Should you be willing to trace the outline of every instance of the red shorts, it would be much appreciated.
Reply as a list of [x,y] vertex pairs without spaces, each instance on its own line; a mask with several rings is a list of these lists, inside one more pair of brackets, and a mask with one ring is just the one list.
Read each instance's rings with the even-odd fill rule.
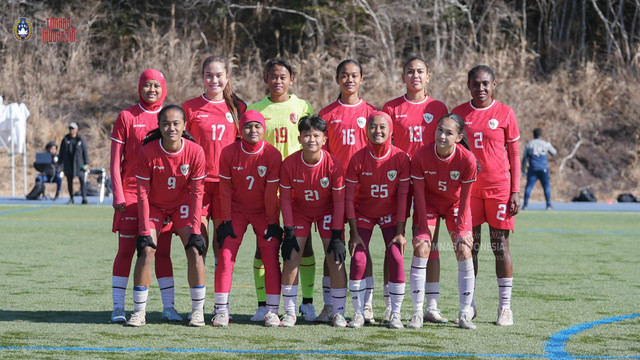
[[123,231],[138,231],[138,218],[137,197],[137,193],[135,188],[133,191],[124,191],[125,207],[125,212],[121,213],[117,211],[114,211],[113,223],[112,228],[112,232]]
[[[426,214],[427,222],[428,226],[433,227],[437,225],[439,217],[445,219],[446,226],[449,233],[456,232],[457,228],[458,214],[459,209],[457,204],[446,208],[438,208],[428,203],[426,205]],[[471,218],[471,209],[467,209],[467,216]],[[471,232],[471,229],[464,229],[467,231]]]
[[263,239],[268,226],[265,213],[238,213],[232,212],[232,224],[234,232],[237,238],[228,237],[225,241],[229,241],[241,243],[248,226],[250,224],[252,225],[255,236],[256,235],[259,247],[272,246],[280,247],[280,242],[276,239],[271,238],[267,239]]
[[301,237],[308,238],[311,232],[311,226],[315,223],[317,231],[322,239],[330,239],[331,235],[332,223],[333,223],[332,214],[328,214],[320,216],[309,217],[298,212],[294,217],[295,237]]
[[202,215],[207,217],[207,219],[221,219],[220,189],[219,182],[204,182],[204,192],[202,206],[203,206]]
[[172,222],[174,231],[181,229],[187,226],[191,226],[190,220],[191,214],[191,205],[185,204],[169,209],[162,209],[150,203],[149,208],[149,227],[158,231],[162,230],[167,231],[169,227],[164,228]]
[[514,230],[514,218],[508,213],[509,199],[511,194],[509,189],[485,189],[473,186],[471,194],[471,202],[472,223],[474,227],[482,224],[486,222],[493,228],[504,230]]
[[356,224],[357,228],[362,228],[372,230],[376,224],[380,226],[380,228],[386,228],[392,226],[397,226],[397,218],[396,214],[389,214],[376,218],[368,217],[364,215],[360,214],[356,214]]

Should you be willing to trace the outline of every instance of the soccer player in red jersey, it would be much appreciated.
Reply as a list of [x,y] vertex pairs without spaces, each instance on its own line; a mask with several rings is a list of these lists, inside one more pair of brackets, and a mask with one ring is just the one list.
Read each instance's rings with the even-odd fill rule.
[[278,312],[280,297],[280,273],[279,250],[283,232],[279,225],[279,211],[277,194],[282,157],[279,151],[264,140],[264,118],[258,111],[250,110],[242,115],[239,123],[242,140],[229,145],[223,149],[220,158],[220,175],[222,222],[217,233],[219,245],[219,260],[215,275],[215,315],[212,321],[214,326],[227,327],[229,322],[229,294],[231,286],[234,266],[237,253],[248,225],[252,225],[257,238],[265,269],[266,303],[267,312],[263,320],[267,327],[280,326]]
[[205,326],[203,308],[206,290],[204,261],[202,256],[205,252],[206,244],[200,233],[200,226],[202,206],[203,182],[206,176],[204,154],[202,149],[185,130],[185,114],[182,108],[176,105],[171,105],[161,110],[158,115],[158,128],[148,134],[138,155],[138,164],[136,174],[138,190],[139,235],[136,242],[138,253],[134,274],[134,311],[127,322],[128,326],[140,326],[146,324],[146,304],[151,277],[151,264],[154,257],[158,236],[163,226],[164,219],[169,218],[173,223],[173,227],[182,241],[188,261],[188,278],[192,302],[192,309],[189,326]]
[[281,209],[285,227],[285,234],[282,249],[283,264],[281,288],[285,313],[281,319],[281,326],[290,327],[296,323],[296,302],[298,287],[298,271],[302,255],[301,251],[310,236],[311,226],[315,224],[322,239],[330,273],[331,291],[334,312],[331,318],[334,326],[343,328],[347,325],[344,315],[347,291],[346,286],[346,273],[344,263],[346,251],[342,237],[344,228],[344,188],[342,167],[337,159],[322,148],[326,141],[326,122],[316,114],[301,119],[298,125],[300,143],[303,149],[292,154],[283,161],[280,176]]
[[458,114],[447,114],[439,120],[435,136],[436,141],[425,145],[417,150],[412,159],[412,174],[415,198],[415,214],[419,214],[419,229],[413,240],[414,252],[410,275],[410,279],[413,309],[413,315],[407,326],[416,329],[421,327],[423,322],[423,313],[424,291],[428,259],[431,246],[430,242],[435,232],[438,219],[444,218],[451,238],[458,263],[458,283],[460,306],[458,318],[460,328],[475,329],[475,325],[471,322],[473,315],[471,304],[473,297],[475,280],[471,255],[472,246],[470,196],[472,185],[476,179],[477,165],[474,155],[469,151],[464,131],[464,121]]
[[375,112],[368,118],[367,129],[369,142],[367,146],[354,154],[350,161],[345,179],[347,184],[346,197],[346,213],[350,228],[349,249],[352,257],[349,286],[352,297],[355,314],[349,323],[350,327],[358,328],[363,326],[364,286],[363,282],[366,265],[368,261],[367,252],[373,229],[376,224],[380,226],[386,246],[385,256],[388,264],[389,294],[391,302],[391,312],[388,326],[392,328],[403,328],[400,316],[400,312],[405,290],[405,278],[403,262],[403,255],[406,242],[404,236],[406,216],[406,204],[410,178],[410,160],[407,153],[390,144],[393,131],[393,123],[389,115],[383,112]]
[[[366,121],[369,116],[378,110],[359,97],[359,89],[364,79],[361,66],[357,61],[349,59],[341,62],[336,69],[336,81],[340,87],[340,95],[336,101],[321,110],[318,115],[327,122],[327,141],[324,148],[337,158],[343,166],[345,174],[350,160],[353,154],[367,145]],[[371,260],[367,250],[368,261],[365,273],[366,284],[364,312],[365,322],[373,322],[372,298],[374,285]],[[323,288],[324,307],[315,321],[320,322],[329,322],[329,318],[333,313],[330,290],[330,279],[326,261],[324,265]]]
[[470,147],[482,168],[471,194],[471,204],[474,246],[472,252],[476,277],[478,270],[477,256],[481,240],[481,225],[485,222],[489,223],[491,247],[495,255],[497,280],[499,288],[499,303],[497,325],[513,325],[512,312],[510,308],[513,273],[512,261],[509,249],[509,231],[514,229],[514,216],[520,212],[520,186],[519,131],[516,117],[512,109],[494,99],[494,91],[497,85],[495,74],[490,67],[480,64],[469,71],[467,85],[473,100],[455,107],[452,112],[459,114],[464,119],[467,133],[470,137]]
[[[404,65],[402,78],[406,88],[406,94],[388,102],[383,107],[383,111],[390,115],[394,123],[393,144],[408,153],[411,158],[415,151],[424,144],[433,142],[437,125],[437,120],[449,112],[445,104],[428,96],[427,88],[430,78],[429,68],[423,58],[415,56],[407,59]],[[442,316],[438,307],[440,262],[437,248],[439,221],[432,244],[428,266],[428,276],[426,284],[427,309],[425,313],[425,320],[436,323],[446,323],[447,319]],[[410,187],[407,204],[407,217],[410,212],[413,194],[412,187]],[[417,230],[414,222],[413,231]]]
[[[161,110],[167,91],[164,75],[159,71],[154,69],[148,69],[141,74],[138,87],[140,103],[123,110],[117,117],[112,132],[110,169],[112,182],[114,215],[112,231],[118,233],[118,250],[113,264],[112,279],[113,312],[111,318],[111,322],[126,322],[125,297],[133,256],[136,250],[135,242],[138,232],[138,224],[137,189],[135,175],[137,160],[143,139],[148,132],[157,127],[157,113]],[[161,294],[164,309],[162,315],[162,320],[179,321],[183,320],[174,308],[174,282],[172,264],[170,256],[171,242],[171,231],[162,232],[158,240],[155,265],[155,271]],[[171,228],[171,224],[167,224],[167,230]]]
[[[230,82],[227,60],[219,56],[209,56],[204,61],[202,67],[202,75],[205,89],[205,93],[198,97],[186,101],[182,106],[186,114],[187,123],[186,127],[189,132],[202,147],[206,155],[206,163],[207,175],[205,182],[201,228],[202,236],[209,242],[208,229],[209,219],[213,220],[214,230],[218,227],[221,221],[219,178],[219,159],[222,149],[237,140],[238,134],[238,120],[246,108],[246,104],[233,92]],[[213,250],[216,264],[218,247],[214,240]]]

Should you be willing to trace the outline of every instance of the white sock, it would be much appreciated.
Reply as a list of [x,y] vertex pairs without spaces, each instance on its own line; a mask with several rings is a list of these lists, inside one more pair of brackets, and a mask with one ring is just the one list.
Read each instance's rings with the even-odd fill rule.
[[459,293],[460,311],[469,311],[473,299],[475,283],[474,271],[472,258],[464,261],[457,260],[458,268],[458,287]]
[[428,259],[413,256],[410,272],[410,286],[413,311],[414,314],[422,314],[423,310],[425,290],[426,271]]
[[513,278],[498,278],[499,294],[499,307],[509,309],[511,300],[512,286]]
[[349,286],[350,290],[352,299],[352,303],[355,314],[364,312],[362,308],[363,300],[363,295],[364,291],[363,291],[362,287],[364,280],[349,280]]
[[323,294],[324,305],[332,306],[333,304],[330,281],[330,277],[328,276],[323,276],[322,280]]
[[279,310],[280,294],[266,294],[266,310],[274,313],[277,315]]
[[174,307],[174,301],[175,297],[174,292],[175,292],[174,285],[174,280],[173,276],[169,277],[157,278],[161,294],[162,301],[163,305],[163,308],[169,308]]
[[214,299],[215,305],[214,303],[215,314],[224,313],[228,314],[229,312],[229,293],[214,293]]
[[400,313],[402,303],[404,298],[405,292],[405,283],[395,283],[389,282],[389,294],[391,305],[391,313]]
[[290,314],[296,314],[296,303],[297,299],[298,285],[281,285],[281,291],[283,299],[283,305],[285,313]]
[[391,309],[391,302],[389,294],[389,283],[383,285],[383,297],[385,305],[385,309]]
[[206,287],[205,285],[201,285],[199,286],[195,286],[190,288],[190,292],[192,303],[192,311],[197,310],[203,310],[204,306],[205,299],[206,293]]
[[331,288],[331,294],[334,314],[340,313],[338,314],[344,315],[345,307],[347,292],[347,288],[341,288],[337,289]]
[[437,309],[438,307],[440,282],[426,282],[425,287],[425,291],[427,306],[428,309]]
[[365,278],[366,282],[366,288],[364,294],[364,304],[370,306],[372,306],[373,295],[374,291],[374,280],[373,276],[369,276]]
[[142,286],[134,286],[133,292],[134,310],[135,311],[146,311],[146,304],[148,297],[148,290],[146,287]]
[[125,300],[126,290],[128,282],[128,277],[112,276],[112,289],[113,307],[114,309],[119,308],[125,308]]

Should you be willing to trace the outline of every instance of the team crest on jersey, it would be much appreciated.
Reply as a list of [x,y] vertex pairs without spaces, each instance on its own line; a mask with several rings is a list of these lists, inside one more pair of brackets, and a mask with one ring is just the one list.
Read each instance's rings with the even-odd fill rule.
[[358,126],[361,128],[364,128],[366,124],[366,118],[362,117],[358,117],[356,121]]
[[188,172],[189,174],[189,170],[190,166],[188,164],[184,164],[180,166],[180,170],[183,176],[187,176]]
[[396,179],[397,175],[397,171],[396,170],[392,170],[387,172],[387,176],[390,181],[394,181]]
[[430,124],[433,120],[434,116],[432,114],[428,113],[424,113],[423,116],[424,121],[428,124]]
[[267,169],[266,166],[258,166],[257,168],[259,176],[262,177],[264,177],[266,173]]
[[490,128],[493,130],[495,130],[498,126],[498,120],[494,119],[490,119],[488,123]]
[[323,188],[327,188],[328,187],[330,183],[329,178],[325,177],[320,180],[320,183]]
[[290,116],[290,121],[294,124],[296,124],[298,121],[298,115],[294,113],[291,113]]
[[458,180],[460,176],[460,172],[458,171],[450,171],[450,176],[452,180]]
[[233,117],[231,113],[227,112],[225,115],[226,118],[229,123],[233,123],[234,121]]

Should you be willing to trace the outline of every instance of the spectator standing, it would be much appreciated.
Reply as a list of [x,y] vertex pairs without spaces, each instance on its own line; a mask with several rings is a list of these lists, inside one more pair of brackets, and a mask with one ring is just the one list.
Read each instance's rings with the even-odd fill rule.
[[537,181],[540,180],[543,188],[546,202],[546,209],[551,211],[552,207],[550,202],[551,194],[547,156],[548,153],[554,157],[557,153],[556,149],[548,142],[541,138],[542,132],[541,128],[534,128],[533,133],[534,139],[528,142],[525,148],[522,164],[522,173],[524,176],[526,168],[527,181],[524,200],[523,209],[527,208],[530,195]]
[[78,124],[72,121],[69,125],[69,133],[63,139],[60,146],[60,151],[58,163],[62,165],[64,174],[67,179],[68,189],[70,196],[69,204],[74,204],[73,189],[73,178],[77,176],[80,182],[82,198],[82,204],[89,204],[86,198],[85,171],[89,169],[89,160],[86,142],[82,137],[78,135]]

